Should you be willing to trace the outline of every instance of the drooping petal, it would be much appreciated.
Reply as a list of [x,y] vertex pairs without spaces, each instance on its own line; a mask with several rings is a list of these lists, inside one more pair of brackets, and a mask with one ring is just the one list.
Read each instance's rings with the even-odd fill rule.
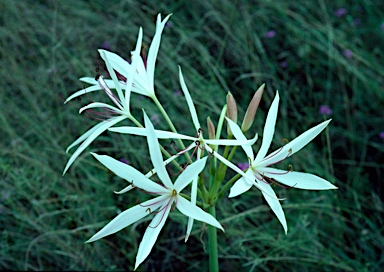
[[148,84],[151,88],[151,90],[154,96],[154,88],[153,90],[154,82],[154,75],[156,60],[160,45],[161,40],[161,36],[165,25],[171,15],[172,14],[168,15],[161,23],[161,14],[159,14],[157,19],[156,30],[155,34],[152,41],[151,45],[149,49],[147,61],[147,76]]
[[110,110],[113,115],[113,113],[123,115],[124,113],[119,109],[115,107],[105,103],[95,102],[93,102],[79,109],[79,113],[81,113],[85,110],[93,108],[105,108]]
[[282,160],[287,157],[297,152],[311,141],[328,125],[331,120],[332,119],[325,121],[310,129],[300,135],[290,142],[283,146],[280,150],[276,150],[275,152],[268,156],[270,158],[264,160],[262,165],[266,166],[267,165],[271,165]]
[[165,199],[169,198],[169,196],[159,196],[159,197],[152,199],[140,204],[133,207],[121,213],[88,240],[87,243],[95,241],[111,234],[115,233],[128,226],[136,222],[155,210],[160,207],[163,203]]
[[281,205],[274,191],[269,184],[266,183],[262,181],[257,181],[259,185],[263,190],[261,191],[264,197],[271,208],[272,210],[275,214],[283,227],[286,234],[288,229],[286,219]]
[[130,185],[127,186],[123,189],[119,191],[114,191],[115,194],[122,194],[131,190],[135,188],[134,186]]
[[85,94],[96,91],[101,90],[101,88],[98,84],[96,85],[90,86],[82,89],[76,92],[67,98],[64,103],[66,103],[73,99]]
[[178,195],[176,202],[176,208],[182,213],[187,216],[206,223],[211,225],[224,231],[224,230],[220,223],[211,215],[203,210],[182,197]]
[[247,179],[243,177],[242,177],[234,183],[235,184],[231,187],[230,192],[228,197],[230,198],[235,197],[249,190],[253,185],[249,180],[255,179],[252,169],[249,169],[246,173],[246,174],[249,178]]
[[181,68],[179,65],[179,72],[180,82],[184,95],[190,111],[191,117],[195,127],[196,131],[197,131],[201,128],[196,111],[194,104],[184,80],[181,70]]
[[[111,118],[98,124],[96,129],[92,129],[86,132],[88,136],[78,148],[72,155],[68,161],[63,172],[63,176],[65,174],[68,169],[72,164],[74,161],[89,144],[102,133],[108,129],[110,127],[123,120],[127,118],[127,116],[119,116],[117,117]],[[74,141],[78,143],[78,140]]]
[[241,145],[242,146],[250,146],[254,144],[257,140],[258,136],[257,133],[254,137],[254,138],[247,140],[237,140],[229,139],[231,140],[221,139],[216,139],[218,140],[212,139],[204,139],[204,141],[206,144],[215,145],[222,145],[237,146]]
[[104,125],[104,124],[109,121],[107,120],[104,121],[94,126],[84,133],[77,139],[71,144],[67,147],[66,152],[67,153],[73,147],[79,144],[89,137],[94,131],[98,130],[98,128]]
[[118,176],[130,182],[135,186],[144,190],[148,192],[160,194],[161,193],[165,194],[169,193],[169,189],[165,188],[149,179],[143,174],[131,166],[126,164],[111,157],[106,155],[99,155],[95,153],[90,153],[106,167],[113,172]]
[[[226,118],[232,132],[235,138],[238,140],[246,141],[247,139],[243,133],[238,125],[228,118]],[[250,145],[242,145],[242,147],[246,154],[248,158],[252,163],[254,159],[254,156],[252,148]],[[257,138],[257,133],[256,135],[256,140]]]
[[314,190],[320,190],[339,189],[326,180],[322,178],[312,174],[300,172],[293,171],[291,172],[274,168],[266,167],[268,168],[263,168],[257,170],[261,172],[266,176],[272,178],[281,183],[291,187],[299,189]]
[[157,239],[159,234],[165,223],[170,211],[172,204],[171,200],[165,200],[165,201],[159,211],[152,220],[150,224],[147,228],[140,243],[138,251],[136,258],[135,269],[144,261],[149,254],[153,247]]
[[195,177],[204,169],[206,163],[207,157],[198,160],[193,163],[184,169],[184,171],[180,174],[175,182],[174,187],[175,190],[179,193],[189,184],[190,184]]
[[169,177],[164,164],[163,162],[163,158],[160,150],[160,146],[158,140],[156,136],[155,130],[150,120],[146,114],[143,109],[145,126],[147,134],[147,139],[150,156],[154,167],[160,179],[167,188],[173,188],[173,184]]
[[[193,137],[181,134],[160,130],[155,130],[156,136],[159,139],[179,139],[196,141],[198,139],[195,137]],[[141,136],[145,136],[147,135],[146,130],[145,128],[131,127],[124,126],[120,127],[113,127],[109,129],[111,131],[120,133],[136,135]]]
[[274,100],[269,110],[265,124],[264,128],[262,144],[258,153],[256,157],[255,161],[258,161],[264,158],[269,148],[273,138],[278,110],[279,100],[279,95],[276,91],[276,95]]

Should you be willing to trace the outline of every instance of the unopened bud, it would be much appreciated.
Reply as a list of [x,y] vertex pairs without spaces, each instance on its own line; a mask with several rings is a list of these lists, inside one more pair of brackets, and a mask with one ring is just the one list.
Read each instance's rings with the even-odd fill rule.
[[[236,102],[233,96],[229,91],[226,97],[227,105],[227,117],[233,121],[233,122],[237,123],[237,120],[238,114]],[[228,125],[227,128],[228,135],[232,135],[232,133]]]
[[210,140],[211,139],[215,139],[216,135],[215,137],[215,127],[213,123],[210,118],[209,116],[207,119],[208,135]]
[[251,126],[255,118],[256,112],[258,108],[262,95],[264,90],[265,84],[262,84],[259,88],[255,93],[249,105],[245,115],[242,123],[241,130],[244,132],[248,130]]

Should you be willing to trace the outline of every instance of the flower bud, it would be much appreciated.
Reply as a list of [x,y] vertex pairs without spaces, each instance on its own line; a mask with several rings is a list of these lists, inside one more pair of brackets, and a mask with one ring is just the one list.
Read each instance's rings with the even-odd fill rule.
[[215,139],[216,135],[215,134],[215,127],[213,123],[210,118],[211,117],[207,117],[207,121],[208,133],[209,139]]
[[241,130],[244,132],[248,130],[251,126],[255,118],[255,115],[258,107],[264,90],[265,84],[262,84],[259,88],[255,93],[249,105],[245,115],[242,123]]
[[[237,120],[238,114],[236,102],[233,96],[229,91],[226,97],[227,105],[227,117],[233,121],[233,122],[237,123]],[[232,133],[228,125],[227,128],[228,135],[232,135]]]

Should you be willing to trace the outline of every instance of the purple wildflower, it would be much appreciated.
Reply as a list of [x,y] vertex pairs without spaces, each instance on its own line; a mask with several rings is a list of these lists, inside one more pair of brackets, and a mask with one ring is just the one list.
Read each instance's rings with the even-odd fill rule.
[[379,133],[379,137],[382,139],[384,139],[384,131],[383,131]]
[[384,31],[384,24],[383,22],[380,26],[381,30]]
[[120,158],[120,160],[119,161],[126,164],[129,164],[128,160],[127,160],[124,158]]
[[333,111],[332,110],[328,105],[321,105],[319,108],[319,113],[325,115],[331,115]]
[[356,18],[353,20],[354,27],[355,26],[360,25],[360,19]]
[[282,68],[286,68],[288,65],[287,61],[282,61],[281,63],[280,61],[280,65]]
[[240,162],[242,163],[238,163],[237,165],[240,169],[244,171],[246,169],[249,167],[249,163],[247,162]]
[[272,30],[265,32],[264,35],[266,38],[272,38],[276,35],[276,31]]
[[336,10],[335,15],[336,17],[340,17],[346,14],[347,12],[348,11],[344,8],[340,8]]
[[158,124],[159,122],[159,116],[156,114],[155,114],[150,118],[153,124]]
[[353,56],[353,54],[351,50],[347,49],[343,51],[344,56],[349,59],[351,59]]
[[110,52],[111,48],[111,44],[108,42],[103,42],[101,46],[101,49],[109,50]]

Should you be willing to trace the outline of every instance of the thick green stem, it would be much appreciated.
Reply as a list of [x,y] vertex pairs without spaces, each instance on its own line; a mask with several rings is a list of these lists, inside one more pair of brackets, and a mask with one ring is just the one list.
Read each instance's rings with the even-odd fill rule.
[[[213,226],[209,225],[208,227],[209,243],[209,262],[210,272],[218,272],[219,270],[218,258],[217,237],[217,228]],[[215,206],[210,206],[208,210],[209,213],[215,218],[216,218],[216,213]]]

